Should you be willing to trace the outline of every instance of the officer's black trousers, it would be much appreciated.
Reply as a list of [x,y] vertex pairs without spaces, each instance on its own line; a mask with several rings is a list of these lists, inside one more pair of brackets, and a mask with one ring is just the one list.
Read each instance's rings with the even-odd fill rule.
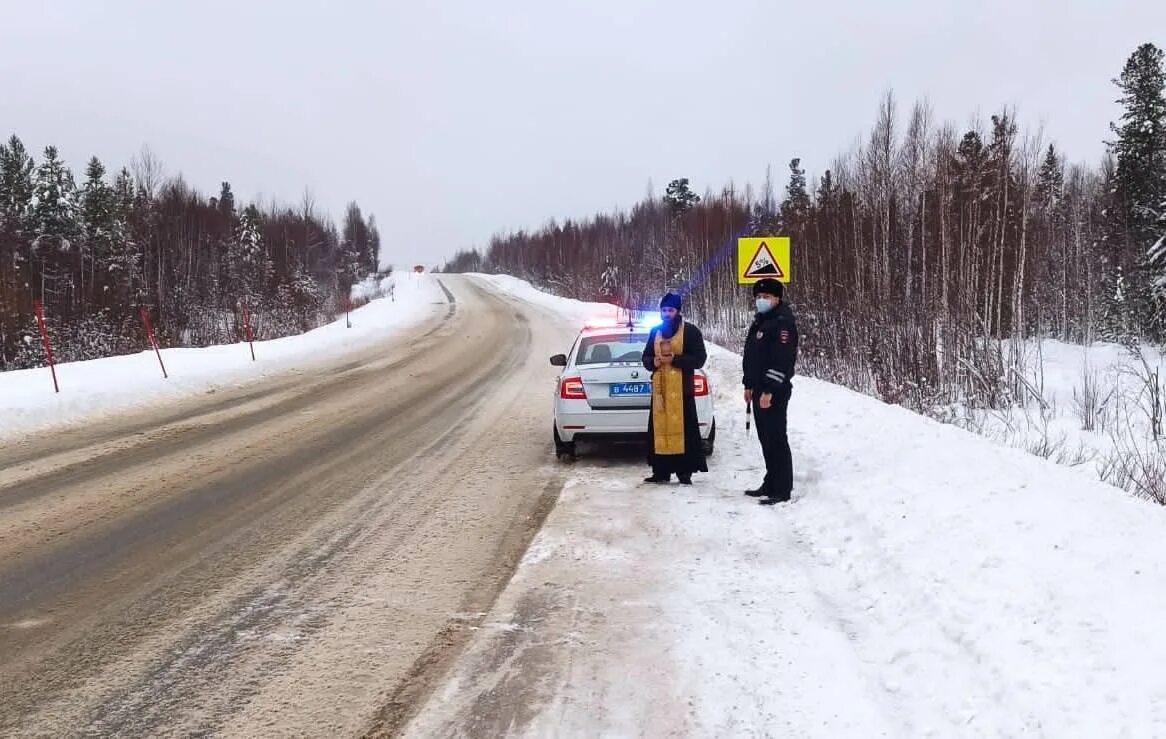
[[791,494],[793,485],[792,456],[787,433],[788,407],[792,390],[791,386],[787,382],[779,391],[773,394],[773,401],[770,409],[762,409],[760,405],[761,392],[755,392],[753,400],[753,412],[767,470],[764,485],[765,490],[771,497],[786,498]]

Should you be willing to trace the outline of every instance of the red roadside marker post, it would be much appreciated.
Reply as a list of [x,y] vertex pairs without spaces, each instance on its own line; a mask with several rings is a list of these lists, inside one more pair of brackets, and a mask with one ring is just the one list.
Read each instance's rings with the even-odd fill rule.
[[53,380],[55,392],[59,394],[59,386],[55,370],[55,365],[50,340],[48,335],[47,328],[43,313],[43,307],[41,302],[35,302],[35,309],[39,327],[42,337],[42,341],[50,368]]
[[250,346],[252,360],[255,361],[255,355],[253,343],[253,336],[250,321],[250,314],[245,301],[240,302],[244,322],[245,334]]
[[162,370],[164,379],[168,379],[168,375],[161,356],[159,347],[148,311],[145,307],[141,307],[141,315],[146,333],[151,345],[155,351]]

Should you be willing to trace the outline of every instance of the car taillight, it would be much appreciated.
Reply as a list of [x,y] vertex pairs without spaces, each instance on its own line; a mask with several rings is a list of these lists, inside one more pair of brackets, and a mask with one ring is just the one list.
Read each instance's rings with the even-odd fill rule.
[[582,379],[578,377],[562,380],[560,388],[560,398],[567,400],[586,400],[587,398]]
[[700,397],[709,395],[711,391],[711,387],[707,377],[700,375],[694,375],[694,395]]

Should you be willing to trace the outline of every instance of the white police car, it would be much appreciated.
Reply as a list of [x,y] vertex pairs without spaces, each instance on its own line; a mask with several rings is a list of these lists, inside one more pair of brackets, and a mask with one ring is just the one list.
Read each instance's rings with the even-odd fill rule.
[[[554,439],[557,456],[561,459],[574,459],[577,441],[646,441],[651,401],[651,375],[642,364],[642,354],[652,328],[659,323],[658,319],[654,322],[589,321],[579,334],[570,352],[550,357],[551,365],[563,368],[556,384],[554,399]],[[694,376],[697,416],[706,456],[713,453],[716,429],[711,387],[707,373],[698,369]]]

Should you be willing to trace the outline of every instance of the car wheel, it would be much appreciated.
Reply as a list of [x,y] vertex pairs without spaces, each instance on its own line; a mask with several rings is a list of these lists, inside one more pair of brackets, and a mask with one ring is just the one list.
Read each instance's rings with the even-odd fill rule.
[[703,451],[706,457],[713,455],[715,446],[716,429],[716,425],[714,420],[708,439],[702,440]]
[[560,461],[569,462],[575,461],[576,457],[576,446],[574,442],[563,442],[556,427],[553,431],[553,435],[555,446],[556,456]]

